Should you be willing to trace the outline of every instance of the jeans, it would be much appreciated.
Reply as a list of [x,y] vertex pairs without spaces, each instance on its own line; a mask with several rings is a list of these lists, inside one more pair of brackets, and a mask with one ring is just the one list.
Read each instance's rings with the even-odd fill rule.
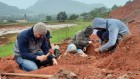
[[69,44],[67,48],[66,52],[76,52],[80,54],[84,53],[82,49],[77,49],[75,45],[73,44]]
[[[53,55],[49,55],[47,59],[45,61],[41,62],[38,60],[33,61],[31,60],[21,58],[23,57],[18,56],[16,57],[15,55],[15,60],[18,65],[19,65],[20,69],[24,70],[25,71],[31,71],[39,69],[41,66],[46,66],[44,65],[52,64],[53,63],[52,59],[54,58]],[[37,52],[33,55],[38,55],[39,56],[44,55],[42,51],[39,51]]]

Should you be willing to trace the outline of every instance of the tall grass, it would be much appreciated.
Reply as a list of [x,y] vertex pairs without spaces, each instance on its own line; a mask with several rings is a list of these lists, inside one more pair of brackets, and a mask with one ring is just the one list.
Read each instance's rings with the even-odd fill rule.
[[53,43],[57,43],[62,41],[67,38],[72,38],[75,34],[77,32],[81,30],[85,29],[86,26],[90,24],[90,22],[78,22],[76,23],[77,25],[71,27],[67,27],[63,28],[60,30],[52,30],[51,33],[52,38],[51,39],[52,44]]
[[13,43],[7,43],[7,44],[0,46],[0,57],[4,57],[7,56],[12,55],[13,49]]

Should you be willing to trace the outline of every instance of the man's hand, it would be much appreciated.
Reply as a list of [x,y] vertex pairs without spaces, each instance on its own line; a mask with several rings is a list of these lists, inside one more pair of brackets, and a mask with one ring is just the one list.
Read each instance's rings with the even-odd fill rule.
[[79,55],[83,57],[88,57],[88,55],[84,53],[83,53]]
[[52,60],[53,61],[53,65],[58,65],[58,63],[54,57]]
[[42,62],[46,60],[47,58],[47,56],[45,55],[41,55],[43,56],[37,56],[36,59]]
[[94,43],[98,42],[98,40],[94,40],[96,39],[92,40],[94,39],[90,40],[91,41]]
[[94,43],[92,41],[88,41],[89,45],[90,44]]
[[125,42],[130,39],[131,39],[132,35],[133,34],[126,34],[128,35],[124,35],[121,39],[121,40],[118,41],[120,42]]
[[86,51],[86,47],[85,48],[84,46],[83,51]]
[[54,54],[54,51],[51,49],[49,49],[49,52],[52,54]]
[[100,52],[99,48],[97,48],[93,50],[98,53],[99,52]]

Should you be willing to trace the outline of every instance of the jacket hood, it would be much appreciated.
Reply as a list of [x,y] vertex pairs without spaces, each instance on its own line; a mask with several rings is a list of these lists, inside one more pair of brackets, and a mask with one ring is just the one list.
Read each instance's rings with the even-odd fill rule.
[[85,36],[88,36],[92,34],[93,32],[93,27],[89,25],[89,26],[86,27],[84,31]]
[[95,29],[99,28],[106,29],[107,28],[106,25],[107,19],[101,18],[95,18],[92,23],[92,27]]

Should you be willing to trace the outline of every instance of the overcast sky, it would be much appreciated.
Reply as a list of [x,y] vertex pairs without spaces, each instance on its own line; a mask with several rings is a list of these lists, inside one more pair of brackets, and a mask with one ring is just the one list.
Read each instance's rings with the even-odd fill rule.
[[[120,5],[118,6],[123,5],[128,1],[130,0],[74,0],[77,1],[89,4],[97,3],[101,3],[108,7],[109,8],[110,8],[115,4]],[[21,9],[25,9],[30,6],[34,4],[37,0],[0,0],[0,2],[2,2],[12,6],[16,6]]]

